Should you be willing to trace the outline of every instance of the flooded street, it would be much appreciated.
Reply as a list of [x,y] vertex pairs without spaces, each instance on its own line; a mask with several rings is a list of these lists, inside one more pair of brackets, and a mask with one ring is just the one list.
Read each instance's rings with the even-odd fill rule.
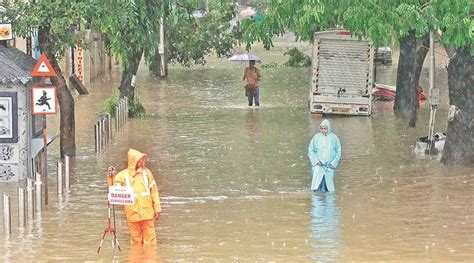
[[[283,67],[262,68],[263,78],[260,90],[261,107],[248,108],[241,77],[246,64],[211,58],[206,65],[191,68],[171,67],[167,80],[151,76],[144,65],[139,69],[137,95],[147,110],[146,118],[130,120],[122,131],[114,135],[113,144],[100,154],[94,152],[94,125],[102,103],[120,85],[118,68],[112,74],[94,82],[89,95],[77,97],[76,113],[77,156],[72,162],[71,192],[57,197],[54,160],[59,156],[59,140],[50,146],[50,191],[49,204],[23,229],[16,228],[16,209],[13,213],[13,234],[8,238],[0,236],[1,262],[55,261],[74,262],[94,261],[111,262],[113,258],[109,238],[103,245],[100,254],[96,251],[107,223],[106,172],[108,166],[112,165],[124,169],[127,149],[134,148],[150,155],[148,165],[157,179],[163,210],[157,225],[158,245],[147,257],[157,262],[253,262],[410,261],[431,262],[474,261],[474,170],[464,167],[447,167],[440,164],[437,156],[418,156],[413,153],[416,138],[428,134],[429,104],[422,105],[416,129],[408,129],[407,124],[395,118],[392,110],[393,102],[375,102],[372,117],[330,117],[334,132],[340,137],[343,155],[335,177],[336,192],[332,194],[310,193],[310,167],[307,155],[308,142],[318,130],[320,119],[312,118],[308,108],[309,70]],[[116,228],[122,251],[115,258],[116,262],[127,262],[135,253],[130,250],[127,224],[121,207],[115,206]],[[446,71],[439,65],[436,78],[441,91],[441,103],[436,122],[437,130],[445,131],[448,105]],[[260,55],[265,63],[287,61],[282,55],[286,47],[278,46],[269,53],[259,48],[252,51]],[[379,67],[377,78],[380,83],[395,85],[396,65]],[[1,190],[15,196],[17,184],[3,184]],[[422,84],[427,94],[427,67],[422,74]],[[51,118],[49,126],[57,128],[57,121]]]

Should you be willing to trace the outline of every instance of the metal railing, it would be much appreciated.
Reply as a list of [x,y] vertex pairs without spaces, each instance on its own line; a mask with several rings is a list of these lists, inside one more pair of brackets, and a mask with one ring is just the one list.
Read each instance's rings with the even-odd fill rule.
[[[95,150],[97,153],[102,151],[108,145],[112,142],[112,119],[110,113],[104,113],[99,115],[99,119],[97,123],[94,127],[95,146]],[[115,132],[120,131],[124,126],[128,119],[128,113],[129,109],[128,104],[128,99],[123,97],[118,103],[114,110],[115,116]]]

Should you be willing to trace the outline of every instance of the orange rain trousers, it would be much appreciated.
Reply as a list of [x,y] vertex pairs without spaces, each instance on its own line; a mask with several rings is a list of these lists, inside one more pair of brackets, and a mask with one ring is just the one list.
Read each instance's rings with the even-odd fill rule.
[[145,220],[134,222],[128,222],[129,229],[131,238],[131,244],[134,245],[142,245],[140,244],[149,245],[155,245],[156,243],[155,223],[154,219],[149,219],[151,220]]

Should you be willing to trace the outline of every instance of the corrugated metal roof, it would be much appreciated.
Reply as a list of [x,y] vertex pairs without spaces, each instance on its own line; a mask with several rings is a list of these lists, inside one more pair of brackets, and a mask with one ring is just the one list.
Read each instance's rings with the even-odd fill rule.
[[31,73],[36,63],[36,60],[17,49],[12,47],[4,47],[0,46],[0,84],[25,84],[32,79]]

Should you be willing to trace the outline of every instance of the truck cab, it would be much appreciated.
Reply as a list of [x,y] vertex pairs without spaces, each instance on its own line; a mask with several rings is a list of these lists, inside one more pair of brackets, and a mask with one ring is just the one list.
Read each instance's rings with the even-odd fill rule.
[[374,48],[370,40],[364,39],[358,39],[349,32],[342,30],[315,32],[312,56],[311,85],[309,95],[309,105],[311,113],[328,114],[356,115],[369,116],[371,113],[371,108],[373,80],[374,54]]

